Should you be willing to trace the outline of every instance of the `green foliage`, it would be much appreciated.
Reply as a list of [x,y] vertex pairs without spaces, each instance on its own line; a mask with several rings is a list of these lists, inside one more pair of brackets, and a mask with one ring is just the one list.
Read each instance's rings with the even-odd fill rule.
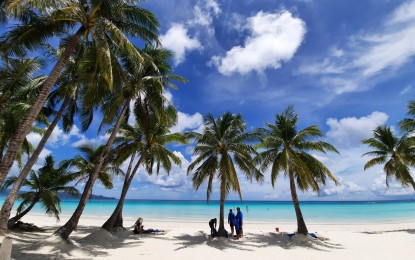
[[207,199],[209,202],[213,187],[213,181],[215,177],[221,182],[221,188],[220,192],[226,197],[228,193],[232,190],[236,191],[242,201],[242,195],[236,170],[234,165],[236,164],[245,177],[250,180],[254,179],[258,181],[262,180],[263,176],[256,168],[251,156],[256,153],[255,149],[248,143],[256,138],[251,134],[245,132],[246,126],[240,114],[236,115],[229,113],[224,113],[222,116],[216,119],[210,114],[204,117],[205,127],[202,134],[194,132],[187,133],[186,136],[196,141],[196,146],[193,153],[198,157],[188,166],[188,174],[193,173],[192,183],[196,190],[206,181],[208,182],[207,189]]
[[400,182],[402,186],[411,186],[415,189],[415,183],[412,176],[410,167],[415,167],[415,138],[409,135],[405,135],[399,138],[395,135],[390,127],[386,126],[378,126],[373,133],[373,137],[363,140],[363,143],[374,149],[374,150],[363,154],[374,157],[366,163],[364,167],[365,170],[376,165],[384,165],[383,169],[386,175],[386,184],[388,187],[391,178],[393,177]]
[[315,141],[314,139],[323,136],[323,133],[319,130],[318,126],[311,126],[299,131],[297,129],[298,116],[294,111],[293,107],[289,106],[283,113],[276,115],[275,125],[266,123],[267,128],[262,128],[257,130],[257,134],[262,136],[262,142],[256,147],[262,150],[255,160],[261,165],[263,172],[271,166],[271,180],[273,187],[279,175],[282,171],[286,176],[292,174],[296,180],[298,187],[302,190],[312,190],[316,192],[320,192],[320,186],[325,185],[328,177],[337,184],[337,180],[326,166],[307,152],[312,151],[316,151],[324,153],[329,152],[339,153],[333,146],[328,143],[321,141]]
[[[74,174],[61,167],[57,168],[54,167],[55,162],[52,156],[47,156],[45,160],[45,165],[36,172],[32,170],[28,179],[24,180],[23,185],[29,188],[29,191],[23,193],[18,196],[22,201],[17,209],[17,216],[24,212],[26,209],[30,210],[30,205],[34,205],[39,201],[47,214],[55,216],[58,221],[59,219],[59,213],[61,212],[60,203],[60,199],[57,192],[65,192],[73,196],[78,196],[79,194],[78,190],[73,186],[68,186],[69,183],[75,180],[78,177]],[[17,177],[8,177],[1,187],[1,190],[11,186],[17,181]],[[24,216],[19,216],[20,218]]]

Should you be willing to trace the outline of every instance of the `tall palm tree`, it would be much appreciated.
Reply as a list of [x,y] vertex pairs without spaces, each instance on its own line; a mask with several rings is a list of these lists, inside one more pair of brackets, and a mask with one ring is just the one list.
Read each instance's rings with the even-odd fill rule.
[[[68,186],[68,184],[74,180],[77,176],[61,168],[55,168],[55,162],[52,156],[47,156],[43,167],[38,170],[37,173],[31,171],[29,179],[25,180],[23,185],[29,188],[30,190],[21,194],[18,196],[22,201],[17,209],[17,214],[9,220],[9,225],[12,226],[29,212],[39,201],[47,214],[54,215],[58,221],[59,219],[59,213],[61,212],[60,203],[58,192],[64,192],[76,197],[79,193],[78,190],[73,186]],[[1,188],[4,189],[12,185],[17,179],[17,177],[8,177]]]
[[[171,114],[171,118],[170,122],[166,123],[161,122],[155,114],[146,105],[142,99],[137,99],[134,110],[137,123],[134,127],[127,124],[122,125],[120,132],[121,135],[114,142],[120,144],[114,150],[121,162],[129,159],[129,166],[125,178],[119,201],[114,211],[108,220],[104,223],[103,228],[110,230],[117,228],[123,228],[122,214],[122,210],[127,193],[133,179],[140,165],[144,165],[148,174],[152,174],[154,163],[156,166],[157,175],[162,166],[168,174],[171,170],[172,162],[178,165],[182,164],[180,158],[168,149],[166,145],[172,142],[185,143],[186,139],[181,133],[170,133],[169,128],[173,126],[177,117],[176,112],[174,108],[169,108],[167,113]],[[138,156],[138,159],[134,167],[134,162]]]
[[[80,86],[82,82],[81,78],[78,72],[78,62],[85,59],[74,58],[69,62],[68,62],[64,72],[61,76],[57,83],[57,87],[50,94],[49,99],[48,110],[52,111],[57,103],[61,102],[61,107],[56,113],[54,118],[44,133],[38,145],[29,158],[14,183],[12,188],[8,194],[1,208],[0,215],[0,219],[4,221],[0,226],[6,226],[6,221],[10,216],[11,211],[18,196],[20,190],[29,173],[36,162],[46,143],[56,126],[63,115],[64,120],[63,121],[64,131],[69,131],[73,124],[73,119],[78,108],[77,103],[77,97],[80,91]],[[76,55],[81,56],[84,48],[79,48]],[[56,57],[58,52],[50,48],[54,52]],[[15,130],[19,125],[14,125]],[[14,73],[12,77],[16,77]]]
[[271,166],[271,178],[273,187],[280,173],[284,172],[285,176],[289,176],[291,194],[297,220],[297,232],[300,234],[308,235],[308,231],[302,214],[297,194],[296,182],[299,189],[304,190],[312,190],[316,192],[320,191],[320,185],[325,185],[327,177],[337,184],[338,182],[328,168],[316,158],[307,152],[312,151],[316,151],[324,153],[329,151],[339,153],[332,145],[322,141],[315,141],[312,139],[324,136],[317,126],[310,126],[298,131],[297,128],[298,116],[294,111],[293,107],[289,106],[283,113],[276,115],[275,125],[268,123],[266,124],[267,128],[258,129],[258,132],[263,136],[263,140],[258,146],[259,149],[263,150],[255,160],[261,164],[261,169],[264,171]]
[[[0,69],[0,160],[2,159],[11,139],[15,133],[22,118],[36,98],[39,88],[46,78],[42,76],[34,76],[41,67],[39,60],[28,58],[2,58]],[[31,145],[25,137],[23,145],[17,154],[16,160],[18,161],[20,168],[22,165],[22,158],[23,152],[29,154],[33,150]],[[37,119],[38,123],[47,124],[47,118],[44,113],[40,113]],[[40,127],[33,126],[30,132],[43,133]]]
[[386,126],[378,126],[373,133],[373,137],[363,140],[362,142],[375,150],[365,153],[364,156],[367,155],[374,157],[365,164],[364,169],[365,170],[375,165],[384,165],[383,169],[386,175],[386,185],[389,186],[389,181],[393,176],[397,180],[404,186],[412,186],[415,191],[415,183],[411,174],[410,167],[415,167],[415,142],[414,137],[409,137],[405,135],[400,138],[394,134],[390,127]]
[[219,225],[218,236],[226,237],[224,225],[224,204],[227,196],[231,190],[236,191],[242,201],[242,196],[235,164],[247,178],[251,180],[254,178],[258,181],[262,180],[263,176],[255,167],[252,157],[256,152],[249,142],[255,140],[255,136],[245,132],[247,127],[240,114],[236,115],[229,113],[224,113],[222,116],[216,119],[210,114],[204,117],[205,128],[202,134],[194,132],[187,133],[188,137],[194,139],[197,144],[194,150],[194,155],[198,156],[189,166],[187,170],[188,174],[193,172],[192,183],[197,191],[205,181],[208,181],[207,192],[207,199],[209,202],[212,191],[214,178],[216,177],[220,183],[220,200]]
[[[6,178],[18,151],[24,139],[46,100],[50,91],[55,84],[70,56],[81,41],[93,43],[96,47],[98,63],[96,63],[97,70],[110,88],[113,86],[112,61],[110,46],[115,45],[141,62],[142,58],[139,52],[125,35],[138,36],[150,43],[159,41],[156,32],[158,28],[158,22],[153,13],[133,5],[139,1],[131,0],[103,0],[91,1],[81,0],[77,1],[73,0],[62,7],[57,7],[44,13],[32,12],[27,13],[25,19],[14,29],[6,33],[0,49],[13,54],[22,54],[27,50],[32,51],[44,43],[48,38],[62,35],[68,32],[71,36],[65,40],[65,49],[43,84],[35,103],[31,107],[19,126],[15,135],[11,138],[7,152],[0,164],[0,183]],[[37,5],[40,1],[32,1],[29,3]],[[76,33],[71,33],[74,28]],[[0,232],[2,228],[0,224]]]
[[[102,101],[103,105],[102,108],[104,117],[101,125],[110,124],[115,123],[113,128],[95,167],[91,176],[86,184],[77,208],[67,223],[56,231],[54,235],[58,235],[65,240],[76,227],[88,199],[90,195],[98,173],[106,157],[110,154],[110,150],[120,127],[123,122],[127,122],[127,117],[130,103],[138,98],[143,98],[146,105],[150,107],[161,120],[165,120],[163,91],[165,86],[176,87],[171,81],[173,80],[186,81],[182,77],[171,74],[171,70],[166,57],[170,56],[171,52],[158,48],[153,48],[147,47],[142,50],[145,57],[144,62],[138,64],[136,59],[133,58],[126,53],[119,53],[122,58],[122,64],[118,64],[114,59],[113,65],[115,77],[118,81],[113,92],[109,93]],[[84,104],[89,100],[93,100],[97,93],[89,92],[84,95]]]

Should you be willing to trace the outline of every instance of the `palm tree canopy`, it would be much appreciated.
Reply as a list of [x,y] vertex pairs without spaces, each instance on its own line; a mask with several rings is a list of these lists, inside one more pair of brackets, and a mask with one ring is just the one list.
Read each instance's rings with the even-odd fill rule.
[[408,105],[408,109],[407,113],[410,117],[411,118],[406,118],[402,120],[399,124],[399,125],[401,129],[402,130],[406,132],[411,132],[415,130],[415,101],[410,101]]
[[256,158],[256,161],[261,164],[261,168],[264,172],[271,164],[271,177],[272,185],[274,186],[278,176],[283,171],[285,175],[293,173],[298,186],[302,190],[307,190],[311,189],[317,192],[320,190],[320,185],[325,185],[327,177],[338,184],[337,180],[326,166],[308,152],[312,151],[316,151],[324,153],[329,152],[339,153],[331,144],[321,141],[313,140],[324,135],[316,125],[307,127],[299,131],[297,129],[298,116],[294,111],[293,107],[289,106],[283,113],[276,115],[275,125],[267,123],[267,128],[258,129],[257,133],[262,136],[262,142],[256,147],[263,150]]
[[[66,169],[73,168],[75,172],[73,174],[77,176],[78,182],[88,179],[94,168],[101,153],[104,146],[102,145],[98,147],[92,144],[85,144],[78,147],[81,153],[76,155],[71,159],[63,160],[60,165]],[[112,189],[113,185],[112,181],[113,179],[113,175],[122,175],[123,171],[121,170],[115,162],[114,156],[108,156],[104,161],[103,165],[97,179],[101,182],[104,187],[108,189]]]
[[240,114],[236,115],[229,113],[225,113],[217,119],[211,114],[204,117],[205,127],[202,134],[194,132],[186,133],[187,137],[194,139],[197,144],[194,150],[194,154],[198,157],[188,166],[187,174],[193,173],[192,183],[196,190],[206,181],[208,182],[207,193],[207,199],[210,199],[213,186],[213,181],[215,177],[220,181],[225,183],[225,196],[232,190],[236,191],[242,200],[242,196],[238,178],[234,162],[249,180],[255,179],[262,182],[263,175],[256,169],[251,156],[256,153],[255,149],[248,143],[256,139],[253,135],[245,132],[246,126]]
[[[29,205],[38,201],[39,201],[47,214],[54,215],[59,221],[59,214],[61,210],[60,205],[60,199],[57,192],[64,192],[73,196],[79,196],[79,191],[73,186],[66,186],[71,182],[75,180],[77,176],[63,168],[55,168],[54,166],[55,162],[52,156],[48,155],[45,160],[45,165],[36,172],[35,171],[31,171],[29,178],[24,181],[23,185],[30,189],[30,190],[19,195],[19,197],[22,201],[16,210],[19,215]],[[5,189],[15,183],[18,177],[14,176],[8,178],[1,187],[1,189]]]
[[395,177],[403,186],[407,186],[411,185],[415,190],[415,183],[411,174],[410,167],[415,167],[415,138],[405,135],[400,138],[395,135],[390,127],[386,126],[378,126],[373,133],[373,137],[363,140],[362,142],[375,150],[366,153],[362,156],[368,155],[374,157],[365,164],[364,168],[365,170],[376,165],[384,165],[384,171],[386,175],[386,185],[389,185],[390,178]]

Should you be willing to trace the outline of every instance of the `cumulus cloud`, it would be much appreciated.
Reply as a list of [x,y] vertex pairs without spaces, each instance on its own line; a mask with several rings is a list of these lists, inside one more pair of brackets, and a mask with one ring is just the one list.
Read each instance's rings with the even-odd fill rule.
[[197,38],[191,38],[188,33],[188,29],[182,24],[175,23],[171,27],[165,34],[160,36],[160,39],[164,47],[171,50],[175,53],[175,59],[174,63],[177,65],[183,62],[185,58],[185,54],[193,50],[198,50],[202,49],[202,45]]
[[[206,1],[198,1],[194,7],[193,12],[193,16],[188,20],[181,23],[173,23],[165,34],[161,35],[160,39],[164,47],[171,50],[175,53],[174,59],[174,63],[176,66],[183,62],[184,62],[186,54],[196,50],[203,51],[203,47],[199,39],[201,33],[205,30],[207,31],[207,36],[211,37],[214,33],[214,29],[212,25],[213,19],[221,13],[221,9],[218,3],[214,0],[208,0]],[[189,30],[197,28],[198,33],[193,35],[192,36]]]
[[385,124],[388,118],[388,115],[382,112],[375,111],[371,114],[367,116],[358,118],[354,117],[343,118],[338,120],[339,119],[331,118],[327,119],[327,124],[330,128],[326,135],[336,143],[345,146],[355,145],[360,144],[360,141],[369,137],[372,136],[373,131],[377,126]]
[[280,68],[282,63],[288,61],[292,58],[303,41],[306,30],[305,22],[300,19],[293,17],[291,13],[287,11],[283,11],[279,13],[269,13],[260,11],[254,16],[249,18],[247,26],[252,33],[245,41],[244,46],[236,46],[229,50],[224,57],[218,56],[212,57],[211,63],[215,64],[218,68],[219,72],[225,75],[230,75],[234,73],[246,74],[252,71],[262,72],[268,68],[276,69]]
[[187,114],[182,112],[178,112],[178,121],[176,125],[170,129],[170,132],[174,133],[175,132],[182,132],[186,130],[194,130],[198,132],[200,132],[203,126],[203,117],[200,113],[196,113],[192,115]]

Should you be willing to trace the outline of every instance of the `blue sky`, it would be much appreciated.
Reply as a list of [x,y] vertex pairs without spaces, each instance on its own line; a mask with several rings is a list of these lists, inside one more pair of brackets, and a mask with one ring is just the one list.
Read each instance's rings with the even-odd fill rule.
[[[242,114],[250,130],[263,126],[265,122],[273,122],[275,114],[281,112],[289,105],[294,105],[300,117],[299,126],[319,125],[326,136],[325,140],[336,146],[341,154],[314,154],[330,168],[340,182],[340,187],[330,183],[317,194],[307,192],[299,194],[301,199],[314,200],[356,200],[413,197],[413,191],[394,182],[387,188],[381,166],[363,172],[363,165],[370,158],[360,156],[369,150],[359,142],[371,136],[373,130],[377,125],[386,124],[396,127],[397,122],[405,116],[407,103],[414,99],[415,25],[415,1],[365,0],[332,1],[328,0],[291,0],[283,1],[263,0],[229,1],[209,0],[204,1],[190,0],[150,0],[140,6],[155,12],[161,24],[160,36],[164,47],[173,50],[176,54],[172,62],[175,73],[185,77],[190,81],[186,84],[179,84],[179,90],[169,90],[166,94],[179,110],[179,122],[172,131],[200,130],[202,126],[202,116],[208,113],[218,116],[227,111]],[[191,186],[191,176],[186,176],[186,169],[192,159],[192,145],[184,146],[171,145],[172,149],[182,158],[182,167],[174,167],[168,177],[163,171],[159,175],[147,176],[143,170],[139,172],[130,190],[128,197],[142,199],[206,199],[206,185],[197,192]],[[96,131],[100,121],[97,116],[91,129],[84,134],[76,127],[68,134],[63,133],[61,128],[56,129],[37,167],[42,164],[42,159],[50,152],[59,159],[71,157],[76,153],[76,146],[86,142],[103,143],[107,137]],[[271,186],[269,173],[265,172],[264,184],[250,183],[240,176],[244,200],[290,200],[288,180],[281,176],[275,187]],[[122,180],[115,178],[115,188],[107,191],[99,184],[94,187],[94,194],[118,197],[122,186]],[[41,137],[30,133],[30,139],[36,144]],[[212,198],[218,199],[218,185],[216,184]],[[228,199],[237,199],[236,194],[231,193]]]

